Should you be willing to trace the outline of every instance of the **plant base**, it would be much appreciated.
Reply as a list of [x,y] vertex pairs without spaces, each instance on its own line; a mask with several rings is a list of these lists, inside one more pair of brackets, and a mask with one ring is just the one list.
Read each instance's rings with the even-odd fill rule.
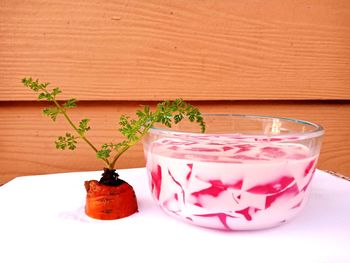
[[85,186],[87,193],[86,201],[85,212],[88,216],[97,219],[106,220],[110,220],[123,218],[131,215],[138,211],[137,201],[135,193],[133,189],[129,184],[119,179],[122,182],[117,186],[110,186],[102,184],[95,180],[85,181]]

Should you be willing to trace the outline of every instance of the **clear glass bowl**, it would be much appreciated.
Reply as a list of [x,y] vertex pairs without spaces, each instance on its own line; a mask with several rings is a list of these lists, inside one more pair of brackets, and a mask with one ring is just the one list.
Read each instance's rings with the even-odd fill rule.
[[181,123],[172,129],[152,128],[144,140],[144,148],[151,191],[156,202],[167,213],[190,223],[211,228],[229,230],[251,230],[271,227],[284,223],[298,214],[304,207],[307,201],[310,190],[309,186],[314,173],[321,146],[321,142],[324,132],[323,128],[316,124],[299,120],[275,117],[242,115],[209,114],[203,116],[207,126],[206,134],[200,133],[198,125],[187,123]]

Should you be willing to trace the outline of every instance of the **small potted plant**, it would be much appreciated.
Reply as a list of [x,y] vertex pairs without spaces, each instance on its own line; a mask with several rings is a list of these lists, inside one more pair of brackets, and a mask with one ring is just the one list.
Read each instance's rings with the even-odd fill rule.
[[155,123],[161,123],[168,127],[181,121],[186,117],[192,122],[197,122],[200,126],[203,133],[205,129],[205,124],[202,116],[199,110],[195,107],[181,99],[177,99],[173,101],[164,101],[158,104],[153,112],[147,105],[136,111],[136,118],[132,119],[130,116],[122,115],[119,121],[120,126],[119,130],[125,139],[118,143],[105,143],[99,148],[94,145],[89,139],[87,134],[90,129],[89,123],[89,119],[84,118],[77,124],[68,116],[68,111],[77,106],[77,100],[73,98],[61,103],[55,98],[61,93],[61,89],[57,87],[52,89],[49,88],[49,83],[40,83],[38,79],[25,78],[21,81],[25,86],[38,93],[38,100],[46,100],[52,103],[52,106],[43,110],[44,115],[49,116],[54,122],[60,114],[64,117],[73,129],[73,133],[68,132],[58,138],[55,142],[56,148],[62,150],[75,150],[78,140],[85,141],[94,152],[97,158],[101,160],[104,164],[104,171],[99,181],[95,180],[85,181],[84,184],[87,192],[85,210],[86,214],[93,218],[106,220],[117,219],[129,216],[138,211],[136,196],[132,187],[126,182],[118,178],[118,174],[115,169],[117,161],[129,148],[133,146],[141,140]]

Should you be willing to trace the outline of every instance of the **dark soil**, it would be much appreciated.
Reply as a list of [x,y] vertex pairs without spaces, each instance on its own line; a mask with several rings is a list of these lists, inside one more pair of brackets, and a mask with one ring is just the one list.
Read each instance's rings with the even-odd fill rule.
[[104,172],[102,174],[102,178],[98,182],[104,185],[111,186],[118,186],[126,182],[118,178],[119,176],[115,169],[112,169],[104,168]]

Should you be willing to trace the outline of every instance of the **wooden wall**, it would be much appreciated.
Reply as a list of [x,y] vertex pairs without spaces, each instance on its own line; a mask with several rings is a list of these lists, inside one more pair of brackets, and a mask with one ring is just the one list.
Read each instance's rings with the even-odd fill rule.
[[[81,102],[79,108],[72,111],[74,118],[90,117],[92,121],[91,139],[98,144],[120,138],[116,130],[118,117],[123,113],[131,114],[139,104],[154,103],[160,100],[181,97],[192,102],[206,112],[266,114],[303,119],[320,123],[327,129],[318,169],[330,169],[350,176],[350,56],[350,1],[346,0],[239,0],[235,1],[193,0],[174,1],[166,0],[131,1],[125,0],[104,1],[94,0],[83,1],[53,0],[1,0],[0,8],[0,183],[6,182],[15,176],[69,171],[101,169],[101,165],[83,144],[76,153],[58,152],[54,149],[53,142],[66,128],[63,121],[53,124],[40,113],[45,104],[36,102],[34,94],[22,87],[20,80],[25,76],[32,76],[61,87],[64,92],[62,99],[77,97]],[[136,167],[144,165],[141,144],[129,153],[128,158],[123,158],[119,167]]]

